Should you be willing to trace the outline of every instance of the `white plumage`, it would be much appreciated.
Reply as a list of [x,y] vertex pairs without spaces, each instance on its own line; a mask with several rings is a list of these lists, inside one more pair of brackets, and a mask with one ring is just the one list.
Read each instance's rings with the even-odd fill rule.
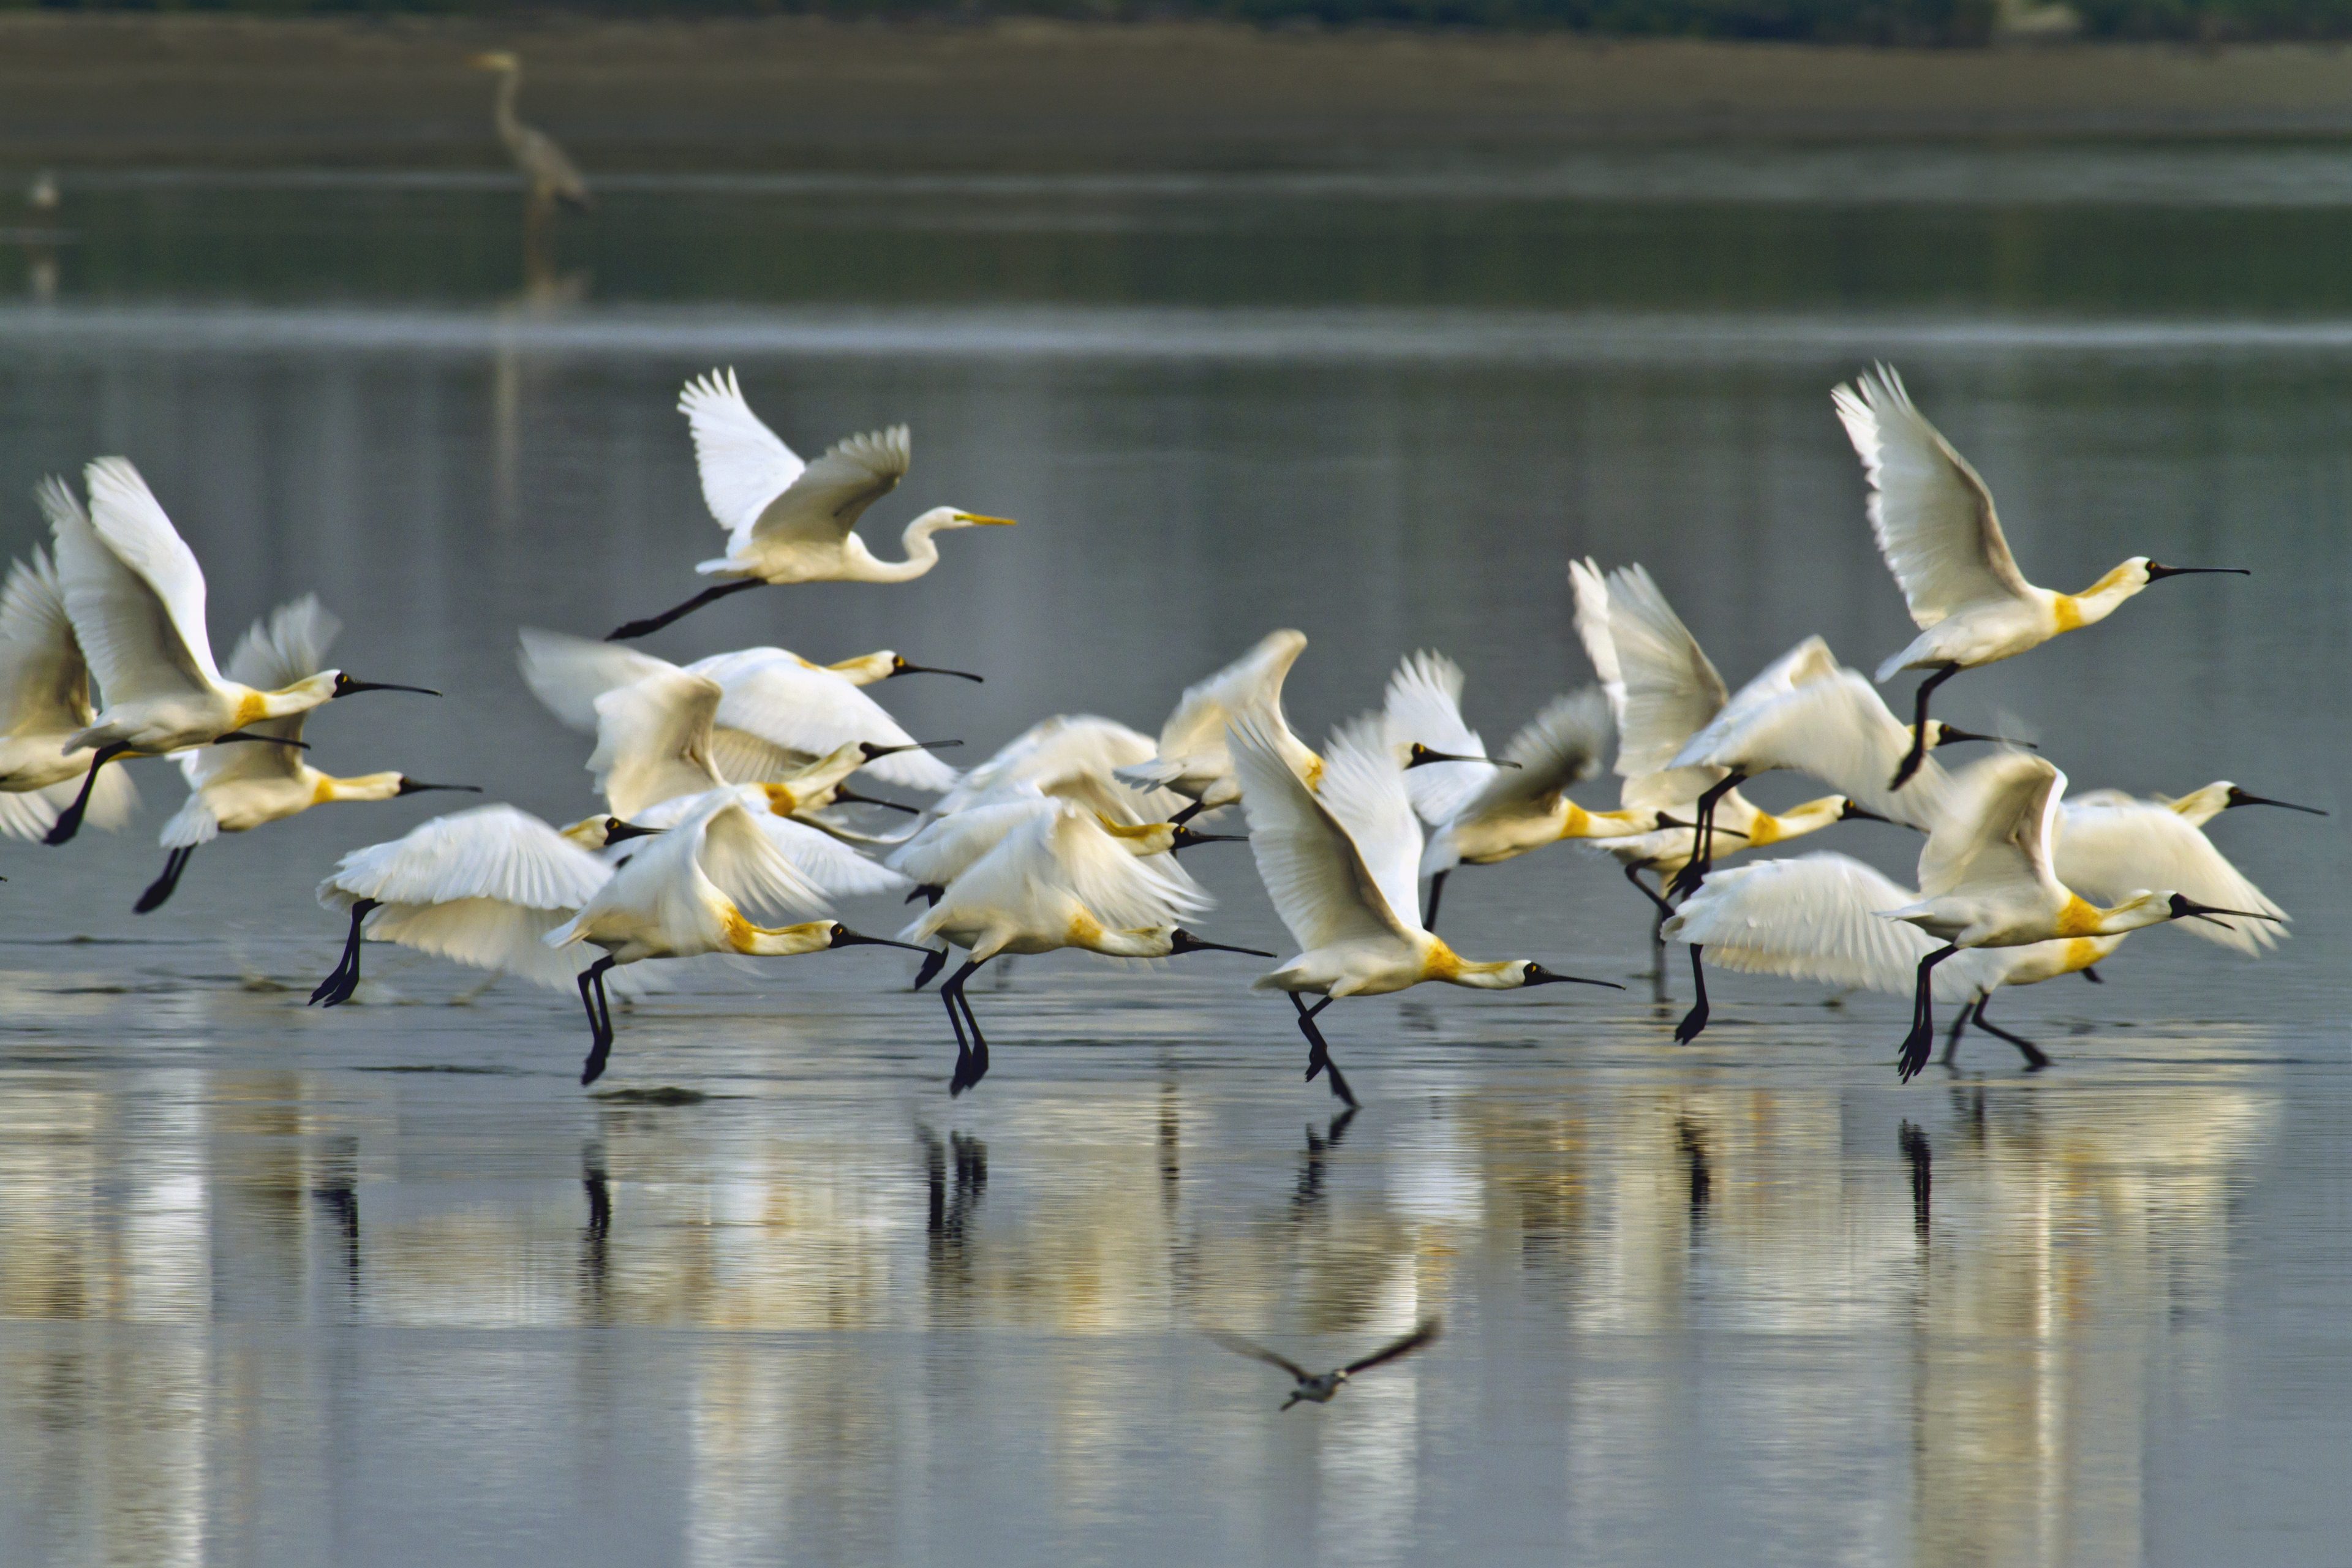
[[[95,752],[68,744],[92,720],[89,673],[68,616],[56,569],[46,552],[37,548],[11,565],[0,593],[0,834],[35,839],[47,833],[89,769]],[[87,811],[90,820],[110,830],[122,826],[138,802],[129,774],[117,768],[100,776]],[[37,489],[44,516],[80,515],[80,504],[62,481],[49,478]]]
[[1241,790],[1228,752],[1226,736],[1230,725],[1247,719],[1272,736],[1290,766],[1313,787],[1322,763],[1293,732],[1282,710],[1282,689],[1290,669],[1307,643],[1304,635],[1293,629],[1272,631],[1238,659],[1183,690],[1163,726],[1151,756],[1118,769],[1118,777],[1138,788],[1171,790],[1193,802],[1195,811],[1214,810],[1235,802]]

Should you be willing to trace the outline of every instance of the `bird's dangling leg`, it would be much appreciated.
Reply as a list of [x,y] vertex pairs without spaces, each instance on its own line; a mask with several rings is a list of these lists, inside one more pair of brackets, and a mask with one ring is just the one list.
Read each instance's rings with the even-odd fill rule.
[[[988,1068],[987,1046],[964,993],[965,983],[981,965],[981,961],[969,960],[941,985],[940,995],[950,1009],[951,1022],[955,1022],[959,1009],[961,1021],[955,1024],[960,1048],[959,1061],[950,1085],[951,1099],[975,1086],[985,1075]],[[965,1044],[965,1025],[969,1026],[972,1043],[967,1047]]]
[[1194,800],[1169,818],[1171,826],[1182,826],[1205,809],[1205,802],[1202,800]]
[[362,923],[366,916],[380,905],[377,900],[362,899],[353,904],[345,944],[337,966],[312,993],[310,1001],[311,1005],[337,1005],[348,1000],[354,991],[360,977]]
[[1709,1016],[1709,1006],[1704,979],[1701,944],[1694,943],[1690,945],[1691,964],[1696,997],[1694,1005],[1676,1027],[1675,1037],[1678,1044],[1687,1044],[1706,1027]]
[[1956,1064],[1958,1047],[1967,1025],[1974,1014],[1981,998],[1976,998],[1964,1004],[1947,1033],[1945,1050],[1939,1058],[1944,1065],[1949,1067]]
[[1623,868],[1624,876],[1631,885],[1655,907],[1651,934],[1653,965],[1651,973],[1654,1002],[1664,1005],[1669,998],[1662,928],[1664,920],[1674,913],[1674,907],[1641,879],[1641,863],[1627,863]]
[[682,604],[654,616],[627,623],[607,635],[607,641],[627,640],[646,636],[726,596],[765,584],[760,578],[746,578],[709,587]]
[[1973,1021],[1979,1028],[2011,1044],[2021,1051],[2025,1059],[2028,1071],[2039,1071],[2051,1065],[2051,1058],[2031,1041],[1991,1024],[1984,1016],[1984,1004],[1980,998],[1974,1009]]
[[2087,983],[2104,984],[2104,977],[2098,973],[2095,966],[2085,966],[2080,973]]
[[186,846],[169,850],[163,871],[143,891],[134,905],[134,913],[145,914],[162,906],[173,894],[194,847]]
[[1746,775],[1736,768],[1701,795],[1696,805],[1692,858],[1675,877],[1668,890],[1685,899],[1699,889],[1712,867],[1712,850],[1715,835],[1715,815],[1717,803],[1727,794],[1745,781]]
[[1451,868],[1436,872],[1433,877],[1426,912],[1423,921],[1423,929],[1433,933],[1444,887]]
[[1932,973],[1936,966],[1960,950],[1956,944],[1948,944],[1926,955],[1918,965],[1914,1025],[1902,1047],[1898,1064],[1900,1080],[1906,1082],[1926,1067],[1934,1043]]
[[594,1082],[604,1074],[614,1038],[603,976],[615,963],[609,953],[593,963],[580,977],[580,990],[592,1028],[592,1050],[585,1060],[580,1080],[583,1087]]
[[1296,992],[1290,995],[1298,1016],[1299,1025],[1310,1047],[1308,1063],[1305,1077],[1310,1081],[1319,1073],[1325,1073],[1331,1091],[1351,1110],[1360,1109],[1360,1103],[1341,1073],[1330,1058],[1326,1041],[1315,1021],[1317,1016],[1330,1005],[1332,999],[1328,995],[1310,1009]]
[[1961,668],[1958,663],[1946,663],[1920,683],[1915,697],[1915,724],[1910,746],[1894,776],[1891,788],[1901,789],[1920,767],[1927,747],[1927,723],[1930,698],[1937,688]]
[[113,742],[98,749],[79,793],[64,812],[60,814],[44,838],[44,843],[51,847],[64,845],[76,836],[83,820],[99,772],[105,764],[131,750],[127,742]]

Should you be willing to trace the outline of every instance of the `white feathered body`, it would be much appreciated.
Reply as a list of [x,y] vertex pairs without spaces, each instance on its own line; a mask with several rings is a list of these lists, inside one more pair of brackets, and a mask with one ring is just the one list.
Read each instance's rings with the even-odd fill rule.
[[1042,953],[1073,947],[1119,958],[1167,956],[1171,930],[1179,918],[1208,908],[1209,898],[1170,856],[1139,857],[1087,809],[1063,801],[1046,801],[1042,809],[1028,809],[998,843],[947,884],[938,903],[907,928],[900,940],[919,944],[940,941],[967,949],[976,963],[1004,953]]
[[[72,798],[95,755],[92,748],[68,744],[92,720],[88,667],[74,637],[55,567],[46,553],[38,549],[12,565],[0,593],[0,832],[28,839],[43,836]],[[100,773],[89,810],[88,819],[110,829],[121,826],[136,805],[137,794],[125,771],[115,769]],[[41,484],[37,493],[45,514],[80,509],[63,482],[53,479]]]
[[[721,952],[751,955],[782,952],[764,940],[781,934],[751,924],[746,908],[814,914],[824,910],[824,894],[789,862],[761,829],[745,789],[709,791],[694,813],[668,830],[648,839],[603,883],[578,913],[544,938],[551,948],[583,943],[601,948],[620,963]],[[825,943],[821,940],[794,951],[814,951]]]

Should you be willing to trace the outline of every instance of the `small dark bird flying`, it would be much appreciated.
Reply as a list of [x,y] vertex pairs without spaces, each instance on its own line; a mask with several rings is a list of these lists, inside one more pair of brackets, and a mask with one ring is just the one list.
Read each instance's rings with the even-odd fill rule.
[[1283,1355],[1231,1333],[1211,1329],[1207,1336],[1223,1348],[1277,1367],[1295,1379],[1295,1385],[1281,1408],[1286,1410],[1300,1401],[1328,1404],[1353,1375],[1402,1357],[1433,1342],[1439,1335],[1442,1321],[1434,1317],[1423,1320],[1412,1332],[1365,1357],[1322,1373],[1311,1373]]

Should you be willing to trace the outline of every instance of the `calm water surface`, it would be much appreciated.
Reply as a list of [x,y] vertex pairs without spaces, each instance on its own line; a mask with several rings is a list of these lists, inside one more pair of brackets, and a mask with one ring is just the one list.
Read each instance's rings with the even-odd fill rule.
[[[2233,812],[2213,834],[2298,921],[2263,963],[2156,931],[2081,982],[2003,995],[2005,1020],[2061,1058],[2031,1079],[1995,1041],[1904,1088],[1888,1067],[1901,1004],[1725,976],[1705,1040],[1679,1050],[1647,988],[1646,917],[1609,863],[1558,851],[1457,879],[1446,922],[1459,946],[1633,981],[1628,993],[1357,1001],[1331,1016],[1365,1110],[1339,1120],[1247,959],[1024,961],[974,993],[1000,1047],[989,1083],[950,1103],[945,1021],[878,952],[689,977],[629,1013],[602,1093],[575,1086],[583,1034],[571,1000],[378,948],[362,1006],[301,1008],[341,937],[310,890],[342,848],[404,832],[442,801],[331,808],[198,854],[173,905],[132,917],[176,782],[149,763],[132,832],[0,852],[0,1563],[2326,1563],[2352,1528],[2352,1195],[2342,820]],[[1587,671],[1567,619],[1564,559],[1645,560],[1734,680],[1812,630],[1865,666],[1906,638],[1827,389],[1885,353],[1994,485],[2029,574],[2071,587],[2131,553],[2255,569],[2160,588],[2105,627],[1948,688],[1949,718],[2037,737],[2078,786],[2179,792],[2211,779],[2339,807],[2352,566],[2352,192],[2327,153],[1630,156],[1514,180],[635,182],[551,240],[526,241],[510,192],[455,181],[70,181],[61,238],[1,249],[0,499],[101,451],[134,456],[212,571],[215,639],[310,587],[345,617],[348,668],[449,692],[336,706],[311,728],[320,766],[462,780],[559,820],[590,810],[585,744],[537,710],[512,668],[519,625],[593,633],[680,597],[709,545],[675,388],[720,362],[799,446],[904,418],[919,461],[870,533],[940,500],[1020,517],[912,585],[752,594],[663,634],[666,655],[772,642],[828,659],[884,646],[990,677],[881,689],[914,730],[992,746],[1047,712],[1099,710],[1154,729],[1178,689],[1279,624],[1310,635],[1289,699],[1309,734],[1371,703],[1397,655],[1433,645],[1461,659],[1490,742]],[[1329,1364],[1434,1311],[1446,1337],[1323,1407],[1276,1413],[1281,1380],[1197,1334],[1226,1324]],[[1220,938],[1280,940],[1243,853],[1202,850]],[[1858,824],[1822,842],[1908,871],[1904,837]],[[0,544],[37,537],[25,499],[0,501]]]

